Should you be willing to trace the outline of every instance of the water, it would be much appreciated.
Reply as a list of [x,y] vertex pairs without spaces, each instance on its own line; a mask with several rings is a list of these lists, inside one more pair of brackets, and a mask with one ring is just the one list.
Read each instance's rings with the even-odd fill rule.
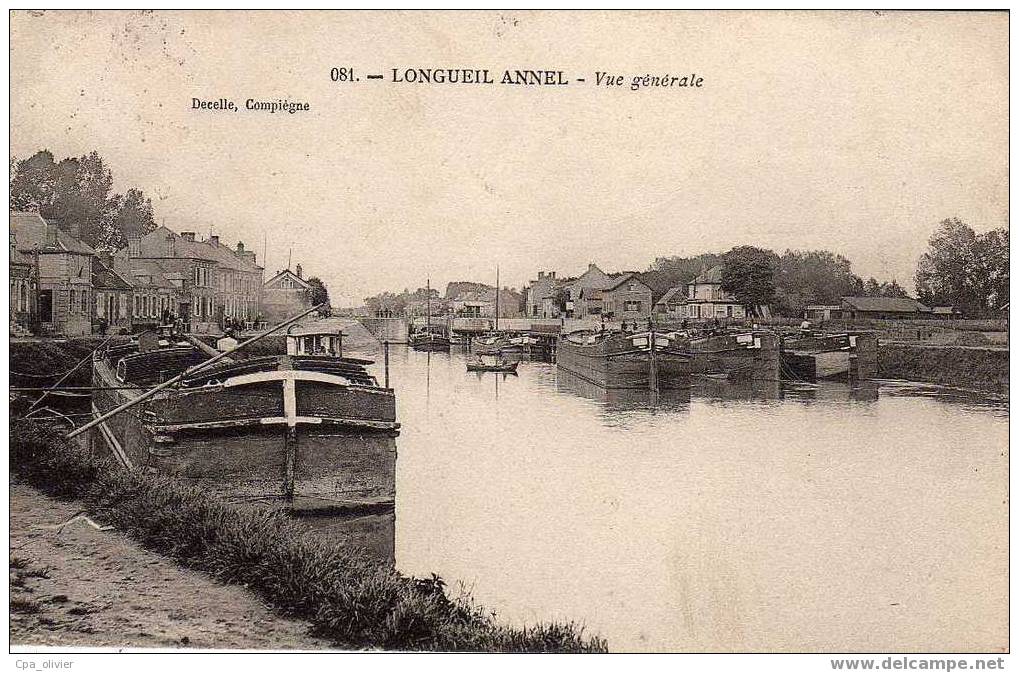
[[886,382],[854,390],[843,384],[734,388],[714,382],[652,400],[648,391],[609,393],[556,373],[554,365],[524,361],[517,376],[466,373],[463,354],[427,354],[393,346],[390,367],[403,429],[398,441],[396,559],[400,570],[419,575],[440,574],[452,587],[460,583],[502,620],[516,624],[552,619],[575,620],[607,639],[612,651],[936,651],[991,650],[1007,647],[1007,404],[928,386]]

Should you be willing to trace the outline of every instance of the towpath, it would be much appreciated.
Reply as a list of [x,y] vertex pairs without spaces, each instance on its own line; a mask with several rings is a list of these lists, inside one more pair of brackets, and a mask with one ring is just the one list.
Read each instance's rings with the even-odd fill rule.
[[13,646],[51,645],[64,646],[159,648],[185,647],[208,649],[327,649],[328,642],[308,636],[308,623],[277,616],[248,589],[219,583],[207,575],[185,569],[166,558],[144,549],[114,530],[98,530],[81,518],[58,530],[58,526],[80,512],[76,503],[54,500],[25,485],[12,483],[10,505],[11,542],[10,561],[11,599],[10,639]]

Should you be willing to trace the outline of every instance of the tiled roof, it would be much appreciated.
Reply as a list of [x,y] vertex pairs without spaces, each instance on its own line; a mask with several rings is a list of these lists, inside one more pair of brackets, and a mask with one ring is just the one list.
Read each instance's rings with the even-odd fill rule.
[[[18,249],[24,252],[29,252],[36,248],[42,252],[70,252],[89,255],[94,255],[95,251],[88,245],[64,231],[60,230],[55,223],[44,220],[38,213],[10,211],[10,229],[14,232]],[[56,229],[56,245],[50,245],[47,235],[47,227],[52,227]]]
[[693,284],[720,284],[722,281],[722,265],[718,265],[703,272],[694,279]]
[[681,286],[677,286],[669,289],[657,303],[658,304],[666,304],[673,300],[674,296],[678,295],[677,301],[682,301],[682,303],[686,303],[686,297],[685,288]]
[[926,312],[930,309],[916,300],[909,298],[873,297],[850,296],[842,298],[843,304],[854,310],[877,312],[900,312],[905,313]]
[[94,287],[107,289],[130,290],[134,286],[126,280],[114,270],[108,267],[98,259],[93,261],[92,272],[92,283]]

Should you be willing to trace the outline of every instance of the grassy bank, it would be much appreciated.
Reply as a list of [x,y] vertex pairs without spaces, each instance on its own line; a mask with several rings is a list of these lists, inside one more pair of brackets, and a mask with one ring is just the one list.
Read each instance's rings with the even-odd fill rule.
[[1009,367],[1009,351],[944,347],[936,348],[885,344],[880,346],[878,353],[879,377],[936,383],[944,385],[976,389],[1003,395],[1008,395]]
[[450,598],[438,577],[424,580],[405,577],[357,549],[342,548],[317,541],[308,531],[279,513],[237,510],[186,483],[166,477],[126,471],[62,438],[59,433],[25,421],[11,422],[10,467],[17,476],[52,497],[77,499],[97,520],[110,525],[150,549],[177,560],[181,565],[209,573],[221,581],[249,587],[283,615],[305,619],[312,624],[314,634],[345,648],[378,648],[399,650],[600,652],[607,648],[600,638],[585,638],[577,625],[555,623],[516,628],[496,624],[491,614],[464,597]]

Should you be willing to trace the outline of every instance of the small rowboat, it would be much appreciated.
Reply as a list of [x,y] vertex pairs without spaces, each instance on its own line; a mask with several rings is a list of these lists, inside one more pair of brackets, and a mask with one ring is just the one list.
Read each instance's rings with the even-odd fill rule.
[[502,361],[490,363],[484,361],[479,358],[472,358],[467,361],[466,367],[468,372],[490,372],[511,373],[516,374],[517,367],[519,363],[515,361],[512,362]]

